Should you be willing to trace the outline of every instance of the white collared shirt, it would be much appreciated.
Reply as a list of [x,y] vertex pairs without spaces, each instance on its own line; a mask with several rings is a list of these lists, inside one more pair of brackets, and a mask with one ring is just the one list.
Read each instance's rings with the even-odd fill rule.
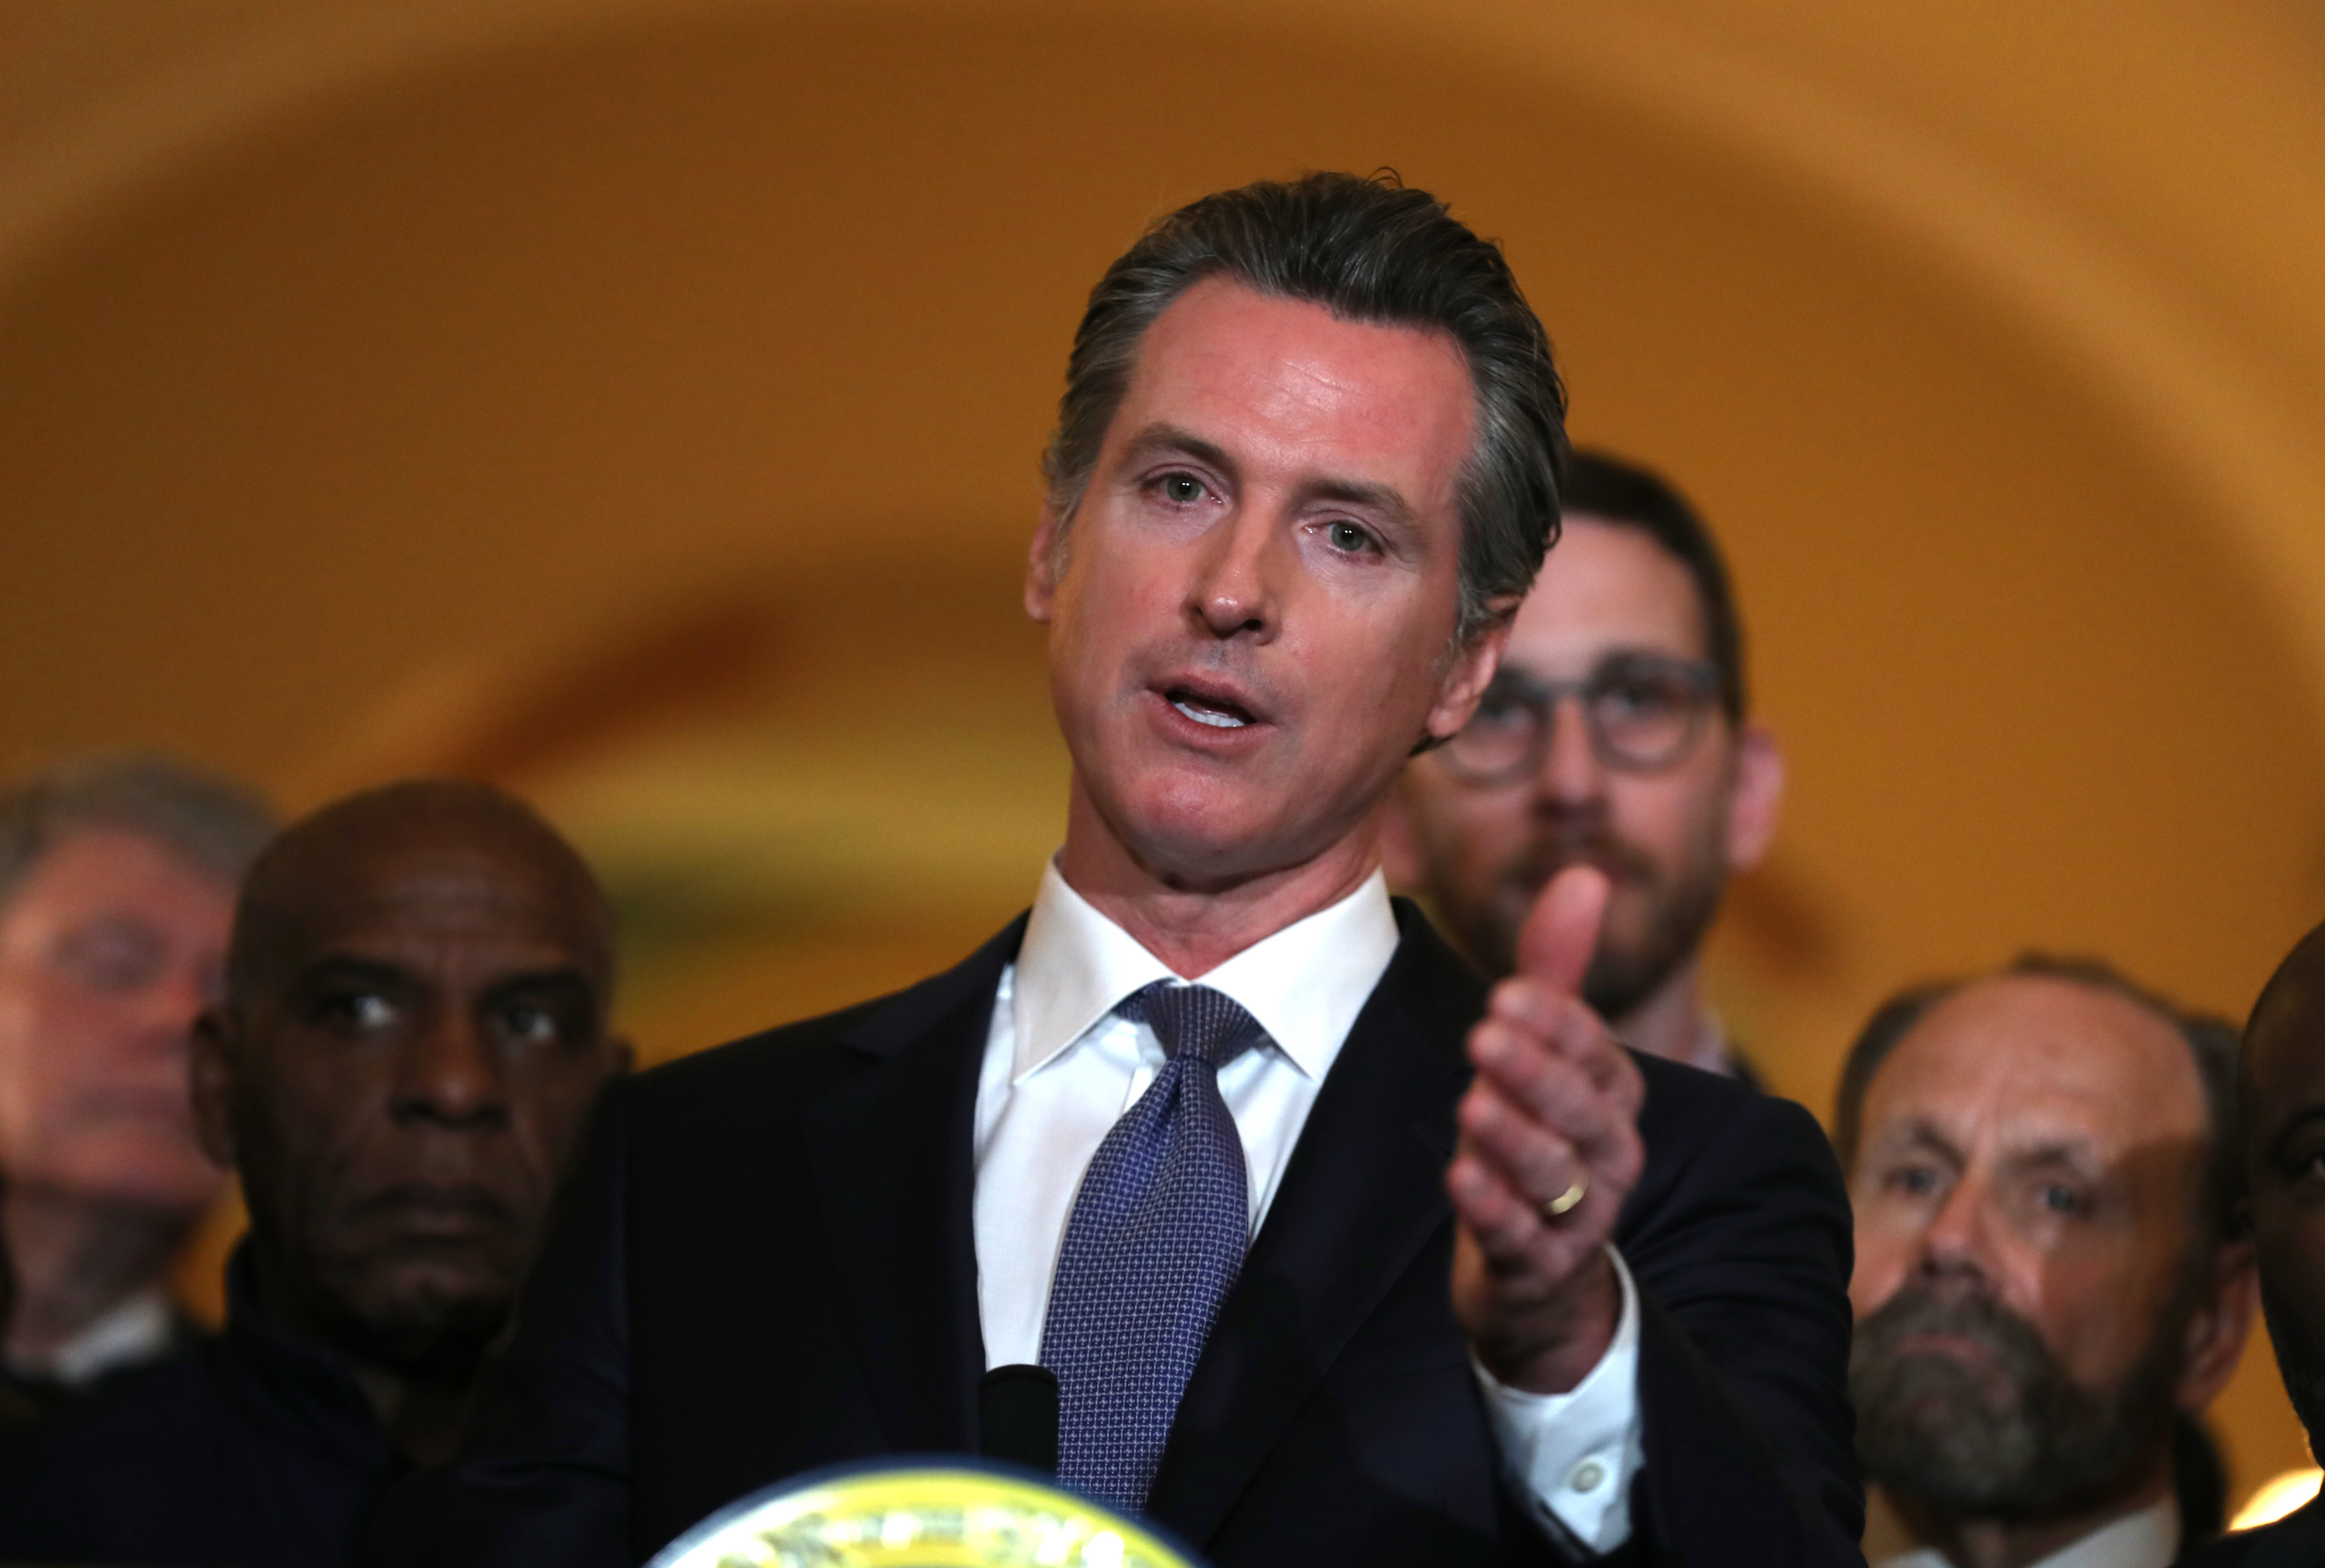
[[[2032,1564],[2028,1568],[2167,1568],[2177,1560],[2180,1551],[2181,1520],[2175,1499],[2168,1492],[2149,1508],[2118,1517]],[[1949,1559],[1933,1547],[1922,1547],[1885,1560],[1879,1568],[1953,1568]]]
[[107,1310],[79,1330],[72,1338],[38,1360],[10,1357],[10,1370],[23,1377],[51,1380],[69,1388],[85,1386],[109,1373],[161,1358],[174,1347],[177,1323],[166,1294],[157,1288],[132,1295]]
[[[1113,1009],[1146,983],[1180,977],[1068,886],[1053,863],[1046,867],[1018,957],[999,982],[976,1104],[974,1225],[980,1315],[987,1367],[1038,1362],[1051,1277],[1081,1177],[1100,1142],[1166,1062],[1152,1027],[1121,1019]],[[1258,1233],[1323,1080],[1400,941],[1383,877],[1376,872],[1357,892],[1257,943],[1200,978],[1244,1006],[1267,1032],[1271,1044],[1244,1053],[1218,1070],[1218,1087],[1245,1145],[1252,1233]],[[1596,1551],[1609,1551],[1628,1537],[1628,1485],[1639,1464],[1636,1374],[1638,1319],[1635,1288],[1617,1257],[1625,1303],[1615,1344],[1575,1391],[1546,1397],[1504,1388],[1479,1370],[1505,1458],[1542,1507]]]

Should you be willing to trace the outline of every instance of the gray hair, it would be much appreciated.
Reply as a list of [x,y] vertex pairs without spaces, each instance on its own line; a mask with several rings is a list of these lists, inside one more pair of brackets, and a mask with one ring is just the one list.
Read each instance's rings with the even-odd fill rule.
[[42,857],[59,844],[82,832],[107,829],[133,833],[159,844],[235,886],[275,830],[276,818],[264,798],[244,784],[164,758],[144,754],[78,759],[50,766],[0,791],[0,907],[5,907]]
[[1042,464],[1051,502],[1064,531],[1080,501],[1128,384],[1143,333],[1190,286],[1217,274],[1268,295],[1321,305],[1346,319],[1444,331],[1464,353],[1477,398],[1476,444],[1460,476],[1459,634],[1466,639],[1493,622],[1492,600],[1525,594],[1557,534],[1568,452],[1565,396],[1548,339],[1497,246],[1450,216],[1446,203],[1385,173],[1370,179],[1320,171],[1287,182],[1260,182],[1208,196],[1162,218],[1110,267],[1093,291],[1073,345],[1058,421]]

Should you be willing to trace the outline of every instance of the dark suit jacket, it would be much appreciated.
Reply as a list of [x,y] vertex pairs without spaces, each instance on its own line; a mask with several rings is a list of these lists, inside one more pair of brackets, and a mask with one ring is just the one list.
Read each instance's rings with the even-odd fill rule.
[[2312,1568],[2325,1561],[2325,1500],[2315,1500],[2273,1524],[2225,1536],[2181,1559],[2191,1568]]
[[[973,1106],[997,980],[1022,939],[1022,919],[959,967],[898,995],[670,1065],[620,1085],[607,1099],[522,1307],[518,1333],[454,1467],[408,1480],[384,1507],[370,1556],[394,1563],[616,1564],[638,1562],[713,1509],[784,1475],[854,1458],[974,1451],[981,1352],[971,1215]],[[1180,1407],[1148,1512],[1217,1564],[1480,1564],[1556,1560],[1503,1470],[1448,1292],[1453,1224],[1442,1182],[1483,987],[1409,905],[1397,907],[1403,942],[1333,1066]],[[1616,1239],[1645,1296],[1640,1380],[1646,1464],[1632,1501],[1636,1554],[1646,1561],[1857,1563],[1862,1509],[1843,1382],[1849,1341],[1850,1212],[1827,1142],[1805,1111],[1711,1075],[1644,1058],[1646,1172],[1623,1213]]]
[[369,1511],[403,1465],[394,1456],[379,1416],[344,1361],[270,1320],[257,1301],[246,1247],[236,1250],[227,1270],[229,1319],[222,1334],[197,1341],[159,1363],[106,1380],[104,1387],[37,1423],[0,1436],[0,1563],[134,1563],[146,1568],[338,1568],[353,1554]]

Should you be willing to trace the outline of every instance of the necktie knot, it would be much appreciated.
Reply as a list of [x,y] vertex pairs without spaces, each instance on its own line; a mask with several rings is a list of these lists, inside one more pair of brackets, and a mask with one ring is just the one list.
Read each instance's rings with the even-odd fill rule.
[[1157,981],[1131,994],[1116,1010],[1130,1021],[1144,1021],[1153,1028],[1169,1060],[1190,1057],[1217,1070],[1269,1038],[1254,1015],[1225,993],[1209,986]]

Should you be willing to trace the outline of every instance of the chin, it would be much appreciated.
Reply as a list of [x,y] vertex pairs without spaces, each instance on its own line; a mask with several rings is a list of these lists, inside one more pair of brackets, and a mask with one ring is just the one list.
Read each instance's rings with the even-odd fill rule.
[[1312,820],[1301,820],[1280,800],[1254,801],[1247,791],[1210,789],[1158,791],[1133,801],[1120,820],[1124,837],[1143,862],[1162,874],[1192,881],[1209,881],[1256,874],[1304,862],[1329,844],[1334,836]]

